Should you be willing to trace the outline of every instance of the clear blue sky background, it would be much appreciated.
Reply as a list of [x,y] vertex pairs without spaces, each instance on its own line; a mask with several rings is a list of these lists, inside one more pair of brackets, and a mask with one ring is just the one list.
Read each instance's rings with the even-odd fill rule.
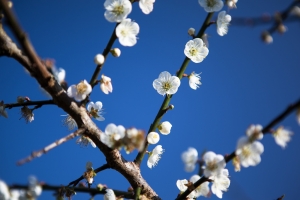
[[[189,179],[198,169],[193,173],[186,173],[181,158],[181,153],[189,147],[195,147],[200,152],[206,149],[221,154],[231,153],[235,149],[238,138],[245,134],[245,130],[252,123],[266,125],[289,105],[300,98],[299,22],[287,24],[288,30],[284,35],[274,34],[274,44],[266,45],[260,41],[260,33],[269,28],[271,24],[257,27],[231,26],[228,35],[221,37],[217,34],[214,24],[206,31],[209,36],[209,55],[201,64],[189,63],[186,73],[194,71],[201,74],[203,84],[196,92],[188,86],[188,80],[183,78],[179,90],[170,102],[176,107],[162,118],[173,124],[171,135],[161,137],[160,143],[165,151],[158,165],[153,169],[149,169],[144,161],[141,168],[143,176],[163,200],[175,199],[179,191],[176,186],[177,179]],[[157,0],[151,15],[144,15],[136,2],[133,6],[133,12],[128,16],[140,25],[140,32],[137,44],[133,47],[122,47],[117,40],[113,47],[119,47],[122,52],[121,58],[115,58],[109,55],[102,72],[112,78],[114,90],[112,94],[105,96],[96,85],[91,96],[91,101],[103,101],[106,121],[96,123],[102,131],[109,123],[148,130],[164,98],[153,89],[152,83],[163,70],[175,74],[184,59],[183,48],[190,38],[187,33],[188,28],[193,27],[198,31],[207,13],[195,0]],[[66,70],[68,84],[75,84],[84,79],[90,80],[95,67],[93,59],[96,54],[102,52],[108,41],[115,25],[105,20],[103,1],[98,0],[80,1],[76,0],[28,1],[14,1],[14,9],[22,26],[27,33],[41,58],[52,58],[56,60],[56,65]],[[70,133],[62,124],[64,111],[55,106],[45,106],[35,111],[35,120],[28,124],[20,119],[20,108],[8,110],[9,119],[0,118],[0,178],[10,184],[17,183],[27,183],[28,175],[36,175],[38,179],[52,185],[66,185],[83,174],[87,160],[93,162],[95,168],[105,164],[105,158],[99,150],[91,147],[79,147],[74,139],[25,165],[18,167],[16,161]],[[262,156],[262,162],[256,167],[242,168],[241,172],[235,174],[231,162],[227,166],[230,174],[231,184],[228,192],[224,194],[223,199],[232,200],[273,200],[285,193],[287,199],[297,199],[299,195],[300,163],[299,155],[300,147],[300,128],[296,121],[295,113],[291,113],[281,124],[291,129],[295,134],[285,150],[275,144],[273,137],[266,135],[262,141],[266,150]],[[23,68],[13,59],[2,57],[0,61],[1,70],[0,99],[7,103],[15,102],[18,95],[27,96],[32,100],[43,100],[47,98],[40,90],[36,81],[25,73]],[[238,9],[230,10],[231,17],[256,17],[268,12],[272,14],[285,8],[293,1],[254,0],[250,1],[240,0],[237,5]],[[103,183],[114,189],[125,190],[130,186],[127,180],[114,170],[106,170],[96,176],[94,186],[99,183]],[[41,199],[53,199],[52,192],[43,192]],[[136,154],[127,155],[122,151],[126,159],[133,160]],[[88,195],[79,195],[73,199],[88,199]],[[94,199],[103,199],[101,195]],[[218,197],[212,196],[212,200]]]

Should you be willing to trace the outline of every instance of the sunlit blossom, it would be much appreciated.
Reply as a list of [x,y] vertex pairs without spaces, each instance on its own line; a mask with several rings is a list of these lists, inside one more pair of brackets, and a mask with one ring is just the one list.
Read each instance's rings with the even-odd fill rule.
[[112,93],[113,87],[112,88],[111,78],[106,76],[103,74],[102,74],[100,82],[100,89],[101,89],[103,93],[107,94]]
[[152,12],[153,8],[153,3],[154,5],[155,0],[139,0],[139,6],[144,14],[150,14],[148,13]]
[[188,76],[189,80],[189,85],[192,89],[196,90],[202,83],[200,81],[201,79],[200,74],[195,74],[197,73],[193,72]]
[[105,192],[106,192],[104,196],[104,200],[116,200],[116,197],[113,190],[111,189],[106,189]]
[[164,96],[166,94],[170,94],[168,95],[174,94],[177,92],[178,88],[180,85],[180,79],[176,76],[171,76],[171,74],[169,72],[165,71],[163,72],[161,72],[158,78],[153,81],[153,85],[154,89],[156,89],[159,94]]
[[211,187],[212,193],[216,195],[218,198],[222,198],[223,192],[224,191],[225,193],[230,185],[230,179],[228,178],[229,174],[228,170],[226,169],[222,169],[220,173],[215,176],[214,177],[213,182]]
[[137,38],[136,36],[139,32],[139,26],[136,22],[130,21],[132,20],[128,18],[123,20],[122,21],[118,26],[117,26],[115,31],[121,45],[126,46],[130,46],[128,47],[134,46],[137,42]]
[[101,115],[102,113],[102,102],[98,101],[96,102],[97,103],[91,102],[87,105],[87,109],[90,115],[94,118],[99,121],[103,121],[106,119]]
[[183,152],[181,156],[183,163],[184,161],[185,167],[185,171],[190,172],[191,172],[195,169],[197,161],[198,161],[198,153],[196,149],[192,147],[189,147],[187,151]]
[[198,0],[198,3],[203,7],[206,12],[216,12],[220,11],[223,7],[223,5],[224,5],[222,0]]
[[280,127],[272,134],[274,138],[276,143],[283,148],[285,148],[287,144],[291,139],[291,137],[293,134],[293,132],[284,128],[282,125],[281,127]]
[[214,176],[220,173],[222,169],[226,166],[226,163],[223,156],[224,155],[216,154],[210,150],[203,155],[203,161],[205,162],[205,166],[203,166],[204,172],[204,176],[208,177]]
[[[205,182],[203,183],[194,190],[195,192],[195,197],[198,198],[200,196],[208,197],[206,196],[208,196],[210,191],[209,186],[209,182]],[[190,180],[193,184],[199,180],[200,178],[200,176],[196,174],[197,175],[193,175],[190,179]]]
[[208,55],[209,51],[208,49],[203,42],[203,40],[199,38],[195,38],[195,39],[188,41],[185,46],[184,53],[187,57],[191,59],[194,63],[198,63],[202,62],[204,58]]
[[226,33],[227,35],[229,23],[231,20],[231,16],[227,14],[226,15],[226,11],[221,11],[220,13],[219,11],[217,22],[217,32],[220,36],[224,36]]
[[240,162],[243,167],[255,166],[261,162],[261,158],[260,156],[263,152],[264,151],[264,147],[261,142],[255,141],[252,143],[248,141],[250,140],[246,137],[241,137],[238,141],[236,153],[236,156],[238,156]]
[[104,6],[106,10],[104,14],[105,18],[110,22],[120,22],[128,16],[132,10],[132,5],[130,1],[128,0],[107,0],[104,2]]
[[161,134],[166,135],[168,135],[170,133],[172,126],[172,124],[170,122],[166,121],[164,122],[163,122],[158,126],[158,130],[159,130]]
[[124,126],[120,125],[116,126],[115,124],[111,123],[112,124],[108,124],[105,129],[105,132],[100,134],[100,140],[109,147],[112,148],[119,148],[121,144],[119,144],[119,142],[123,137],[124,139],[125,134],[125,130]]
[[246,131],[246,135],[248,136],[250,142],[256,140],[261,140],[263,137],[262,129],[263,129],[262,125],[256,124],[258,125],[252,125],[254,124],[250,125]]
[[157,145],[153,150],[153,151],[149,153],[148,162],[147,160],[147,165],[150,169],[151,168],[157,165],[159,160],[161,159],[161,156],[164,151],[164,150],[161,145]]
[[159,142],[160,138],[159,134],[155,132],[151,132],[147,135],[147,139],[148,143],[153,144],[155,144]]
[[80,84],[74,85],[72,85],[68,88],[67,93],[69,97],[73,98],[77,101],[81,101],[83,100],[91,93],[92,89],[91,85],[85,80],[84,80],[79,83]]

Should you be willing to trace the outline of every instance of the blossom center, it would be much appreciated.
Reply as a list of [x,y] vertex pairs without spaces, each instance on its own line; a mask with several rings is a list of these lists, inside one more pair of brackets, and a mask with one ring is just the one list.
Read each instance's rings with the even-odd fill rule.
[[189,51],[189,54],[190,52],[191,56],[195,56],[197,53],[198,52],[197,49],[196,50],[193,46]]
[[213,171],[217,169],[218,167],[216,162],[214,161],[212,162],[208,162],[206,167],[207,167],[208,170]]
[[99,117],[98,112],[99,112],[98,109],[96,109],[92,107],[90,112],[90,116],[91,114],[94,118],[98,118]]
[[76,86],[76,88],[78,93],[80,94],[84,94],[85,93],[87,89],[87,85],[82,82],[80,83]]
[[162,86],[162,88],[166,91],[167,91],[173,86],[168,82],[164,82]]
[[207,6],[210,7],[214,7],[216,5],[216,1],[214,0],[207,0]]
[[124,11],[123,5],[121,5],[114,7],[114,8],[112,12],[116,14],[117,15],[121,15],[125,12]]
[[246,158],[250,156],[251,152],[249,148],[250,147],[243,147],[242,150],[242,155]]

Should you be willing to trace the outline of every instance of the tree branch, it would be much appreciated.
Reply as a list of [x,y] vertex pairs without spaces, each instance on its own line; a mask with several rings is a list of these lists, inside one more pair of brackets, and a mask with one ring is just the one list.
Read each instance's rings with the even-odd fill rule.
[[81,128],[76,131],[50,144],[42,149],[38,151],[32,152],[32,154],[27,157],[23,159],[18,161],[17,164],[18,165],[22,165],[33,160],[34,158],[39,157],[53,149],[58,146],[65,142],[66,142],[83,133],[84,133],[85,129]]
[[[155,131],[162,117],[165,113],[165,111],[168,107],[171,99],[173,95],[166,95],[166,96],[155,118],[148,131],[148,133]],[[214,13],[209,13],[203,23],[199,32],[198,33],[196,37],[200,39],[203,35],[206,29],[210,24],[210,21]],[[144,149],[140,152],[138,154],[135,159],[135,162],[139,167],[141,163],[149,145],[147,141],[147,137],[146,137],[144,145]],[[177,73],[177,77],[181,80],[184,73],[190,60],[188,57],[185,57],[185,58],[181,66],[179,71]]]
[[[71,188],[76,192],[88,193],[92,195],[103,194],[107,193],[104,191],[106,190],[101,190],[97,189],[80,187],[73,187],[75,188]],[[122,196],[125,198],[129,199],[133,199],[134,197],[134,195],[130,192],[126,192],[118,190],[113,190],[117,197],[118,196]],[[45,184],[41,184],[42,189],[45,190],[53,191],[57,191],[65,187],[63,186],[56,186]],[[15,184],[8,187],[11,189],[28,189],[28,185],[25,185]]]
[[52,100],[44,100],[42,101],[27,101],[22,103],[18,103],[4,104],[4,107],[10,109],[16,107],[28,106],[33,105],[41,106],[46,105],[55,105],[54,101]]
[[67,95],[63,88],[59,85],[53,76],[48,71],[39,58],[25,34],[16,20],[11,10],[8,8],[5,0],[0,0],[0,7],[3,11],[8,23],[27,56],[32,64],[36,79],[39,83],[52,97],[54,102],[73,118],[76,122],[78,126],[87,129],[83,134],[91,139],[105,156],[108,165],[120,173],[126,178],[133,188],[142,187],[142,193],[148,198],[154,200],[160,198],[142,177],[139,167],[133,162],[129,162],[125,160],[117,149],[115,150],[111,149],[100,141],[100,135],[102,132],[96,125],[89,116],[85,108],[81,106]]
[[[262,132],[265,134],[269,133],[270,129],[281,121],[293,111],[299,107],[300,107],[300,98],[299,100],[292,104],[285,110],[271,121],[268,125],[263,128]],[[203,183],[210,180],[208,178],[203,176],[203,177],[193,184],[194,186],[195,189]],[[186,190],[186,191],[177,197],[176,200],[183,200],[193,191]],[[225,159],[226,163],[227,163],[233,159],[236,155],[234,150],[229,156],[225,156]]]
[[[102,171],[106,169],[109,169],[110,167],[107,163],[103,165],[102,166],[95,169],[94,172],[97,173]],[[84,177],[82,176],[77,179],[69,183],[68,186],[74,185],[72,186],[75,187],[80,181],[84,179]]]

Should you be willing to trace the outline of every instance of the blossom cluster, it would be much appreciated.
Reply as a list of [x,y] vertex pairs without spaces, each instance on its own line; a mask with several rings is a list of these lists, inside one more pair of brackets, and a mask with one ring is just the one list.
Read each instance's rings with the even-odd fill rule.
[[136,129],[136,128],[125,129],[124,126],[120,125],[116,125],[112,123],[106,126],[105,131],[100,134],[100,139],[102,143],[113,149],[118,149],[120,150],[123,146],[127,154],[131,152],[135,149],[141,150],[143,146],[144,138],[144,131]]
[[0,199],[3,200],[20,200],[18,199],[27,200],[34,200],[41,195],[42,191],[42,187],[41,186],[38,182],[35,176],[30,176],[28,180],[28,188],[26,189],[10,189],[4,181],[0,180]]
[[[222,199],[223,191],[227,191],[230,184],[229,173],[227,169],[225,169],[226,163],[224,157],[211,151],[207,151],[203,156],[203,160],[205,164],[203,167],[204,171],[203,172],[204,176],[208,178],[213,182],[211,187],[212,193]],[[191,147],[187,151],[182,154],[182,159],[185,164],[185,170],[189,172],[193,171],[198,160],[198,153],[196,149]],[[209,192],[209,183],[205,182],[199,186],[192,192],[191,192],[187,198],[192,199],[196,198],[200,196],[208,196]],[[194,175],[190,180],[190,182],[185,179],[181,180],[178,180],[176,184],[181,193],[185,191],[188,187],[188,186],[192,187],[192,184],[200,179],[200,175]]]

